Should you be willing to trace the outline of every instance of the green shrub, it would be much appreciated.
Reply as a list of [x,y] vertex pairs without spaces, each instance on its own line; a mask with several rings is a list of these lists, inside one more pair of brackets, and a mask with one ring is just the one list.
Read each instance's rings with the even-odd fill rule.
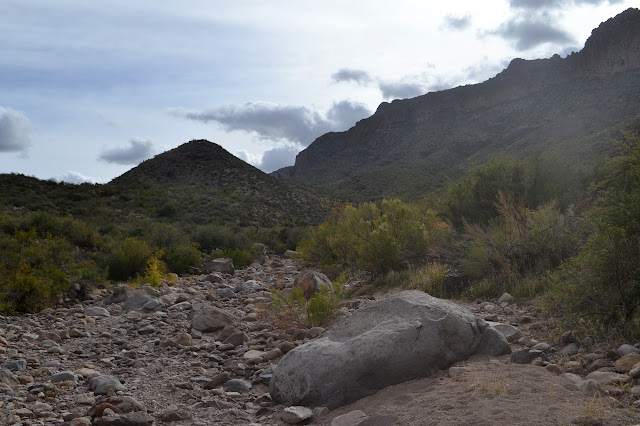
[[323,285],[320,291],[307,300],[301,287],[294,287],[288,294],[278,290],[272,290],[271,297],[271,308],[280,314],[278,318],[282,325],[286,327],[290,325],[297,327],[313,327],[322,326],[332,319],[340,305],[342,294],[342,285],[335,283],[332,289],[325,285]]
[[252,264],[256,256],[256,250],[252,247],[248,247],[243,249],[220,249],[213,251],[211,255],[212,259],[219,258],[230,258],[233,260],[233,264],[236,269],[243,269],[247,267]]
[[520,279],[530,273],[539,272],[557,267],[566,259],[575,254],[580,240],[580,234],[577,220],[571,213],[563,214],[558,211],[553,204],[546,204],[535,209],[525,207],[523,200],[499,191],[495,208],[501,216],[489,221],[488,225],[466,224],[465,229],[468,242],[461,264],[466,275],[474,279],[496,279],[502,281],[511,281]]
[[410,271],[410,273],[407,282],[402,286],[423,291],[435,297],[445,297],[445,290],[444,288],[446,276],[450,269],[445,265],[435,262],[430,262],[423,266]]
[[108,279],[124,281],[133,278],[138,275],[144,274],[145,269],[148,260],[153,253],[151,249],[146,242],[134,237],[127,237],[113,252],[107,261],[108,269]]
[[635,339],[640,339],[640,155],[640,131],[625,134],[625,140],[620,144],[623,154],[608,161],[606,177],[593,190],[601,201],[589,214],[596,229],[578,256],[567,263],[557,276],[557,284],[547,298],[547,306],[552,310],[569,314],[572,319],[577,317],[608,330],[617,329]]
[[428,254],[438,246],[448,231],[447,225],[436,217],[436,213],[431,210],[424,210],[415,205],[404,203],[398,200],[384,200],[379,207],[372,203],[365,203],[356,208],[350,204],[334,210],[333,216],[327,221],[310,231],[309,236],[300,242],[298,249],[303,259],[328,265],[335,264],[358,268],[376,273],[385,273],[389,271],[403,268],[415,263],[425,263]]
[[0,234],[0,312],[7,314],[12,314],[16,312],[36,312],[48,307],[57,300],[69,287],[69,277],[67,273],[74,261],[74,249],[67,241],[60,237],[53,237],[50,233],[41,239],[37,234],[34,228],[29,231],[17,231],[12,235]]
[[186,244],[188,245],[183,245],[176,248],[167,249],[165,252],[164,259],[169,270],[177,274],[183,274],[188,272],[191,266],[197,267],[201,265],[202,261],[200,251],[192,244]]

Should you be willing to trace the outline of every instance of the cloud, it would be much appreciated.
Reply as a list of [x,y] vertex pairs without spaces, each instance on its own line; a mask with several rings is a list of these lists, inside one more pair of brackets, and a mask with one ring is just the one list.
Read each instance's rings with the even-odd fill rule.
[[548,19],[538,17],[531,20],[524,20],[520,18],[515,18],[502,24],[498,29],[487,34],[499,36],[508,40],[512,40],[518,50],[527,50],[545,43],[576,43],[573,37],[567,32],[554,27]]
[[152,140],[135,138],[129,141],[129,147],[104,149],[99,158],[101,160],[107,162],[123,165],[128,165],[137,164],[146,159],[150,158],[153,154],[153,144]]
[[0,152],[21,152],[25,153],[32,146],[31,139],[31,125],[30,121],[22,112],[0,106]]
[[361,70],[342,68],[335,73],[331,75],[332,80],[336,82],[354,82],[361,85],[365,85],[371,82],[372,80],[371,76],[365,71]]
[[65,182],[73,184],[92,183],[96,183],[97,181],[96,179],[86,176],[79,172],[69,170],[68,172],[61,176],[54,178],[55,181],[60,182]]
[[622,0],[510,0],[509,3],[512,8],[532,10],[538,11],[542,9],[554,9],[574,4],[577,6],[586,4],[595,6],[606,3],[611,4],[615,4],[622,3]]
[[412,82],[380,82],[379,87],[385,100],[392,99],[403,99],[415,97],[426,93],[425,88],[421,84]]
[[457,17],[452,15],[447,15],[444,20],[443,27],[451,30],[462,31],[470,27],[471,23],[471,15],[465,15],[461,17]]
[[363,104],[350,101],[343,101],[336,103],[324,114],[302,106],[280,105],[269,103],[259,103],[249,102],[242,105],[231,105],[200,111],[188,111],[181,108],[171,108],[167,112],[174,116],[204,123],[215,122],[222,126],[225,131],[243,131],[256,134],[260,139],[275,141],[285,140],[307,146],[321,135],[331,131],[340,131],[348,129],[358,120],[371,115],[371,111]]
[[274,148],[265,152],[260,163],[259,168],[267,173],[274,171],[286,166],[294,165],[296,156],[302,148],[298,146],[287,146],[285,147]]

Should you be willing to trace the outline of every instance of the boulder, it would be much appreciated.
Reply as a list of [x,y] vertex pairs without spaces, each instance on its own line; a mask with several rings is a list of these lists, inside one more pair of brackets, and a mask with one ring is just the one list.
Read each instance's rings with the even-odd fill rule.
[[116,284],[113,288],[111,295],[104,299],[104,304],[106,305],[110,304],[123,302],[129,297],[135,293],[135,290],[131,287],[125,284]]
[[208,308],[196,314],[191,321],[191,328],[203,332],[215,332],[224,329],[224,328],[233,324],[233,318],[223,311],[215,308]]
[[300,287],[303,291],[305,298],[309,299],[313,295],[321,290],[323,286],[327,286],[330,290],[332,287],[332,282],[323,274],[314,270],[305,270],[296,275],[294,280],[293,287]]
[[235,271],[232,259],[228,258],[217,258],[219,259],[214,259],[207,263],[205,268],[207,274],[210,274],[216,272],[233,275]]
[[615,363],[615,368],[617,372],[622,373],[626,373],[630,371],[637,363],[640,363],[640,354],[631,352],[617,360]]
[[319,338],[290,351],[280,360],[270,381],[270,392],[274,400],[287,405],[324,406],[332,409],[370,395],[387,386],[426,376],[476,354],[496,356],[511,352],[510,346],[503,335],[491,327],[483,320],[475,318],[469,311],[453,303],[435,298],[425,293],[413,290],[401,292],[383,301],[362,309],[343,319]]
[[517,328],[511,325],[507,324],[499,324],[493,325],[492,326],[502,334],[503,334],[509,343],[513,343],[518,341],[523,335],[521,331]]

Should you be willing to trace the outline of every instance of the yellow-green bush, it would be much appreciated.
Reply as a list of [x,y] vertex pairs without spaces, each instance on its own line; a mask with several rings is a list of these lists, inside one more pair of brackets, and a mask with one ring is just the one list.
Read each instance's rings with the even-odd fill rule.
[[59,298],[63,292],[67,290],[70,284],[68,272],[74,261],[74,249],[64,238],[54,237],[49,234],[41,239],[33,228],[29,231],[15,231],[13,235],[4,234],[0,233],[0,312],[7,314],[12,314],[16,312],[36,312],[49,306]]
[[153,253],[151,249],[146,242],[134,237],[127,237],[117,246],[111,255],[108,260],[108,277],[113,280],[119,280],[124,281],[135,277],[144,273],[148,260]]
[[359,268],[376,273],[382,273],[425,262],[428,254],[438,246],[450,228],[437,217],[435,212],[396,200],[385,200],[379,205],[372,203],[365,203],[357,207],[346,205],[333,211],[332,218],[310,231],[309,236],[300,242],[298,249],[304,259],[323,264],[340,264],[344,266]]
[[298,287],[294,287],[288,294],[278,290],[273,290],[271,294],[271,308],[280,314],[279,319],[284,326],[291,325],[298,327],[313,327],[325,325],[328,321],[332,319],[340,305],[342,294],[342,286],[336,282],[331,289],[324,284],[320,291],[307,300],[304,295],[302,288]]

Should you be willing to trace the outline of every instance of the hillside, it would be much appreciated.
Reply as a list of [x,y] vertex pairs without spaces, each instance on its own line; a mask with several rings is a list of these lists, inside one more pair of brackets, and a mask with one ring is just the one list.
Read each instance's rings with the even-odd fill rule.
[[204,140],[194,140],[143,162],[106,185],[109,189],[127,193],[139,191],[142,197],[147,189],[161,192],[162,203],[155,208],[171,210],[174,206],[179,216],[190,218],[195,222],[235,222],[240,225],[260,224],[265,225],[301,225],[319,223],[325,214],[327,202],[311,190],[273,178],[229,153],[217,144]]
[[3,189],[0,211],[14,213],[31,211],[44,212],[60,215],[69,215],[91,221],[120,223],[130,216],[166,220],[178,220],[190,223],[203,224],[213,223],[228,226],[294,226],[320,223],[326,211],[327,200],[297,185],[275,179],[232,155],[216,144],[202,140],[189,142],[146,161],[105,185],[75,185],[42,180],[21,175],[9,174],[0,175],[0,183]]
[[555,55],[548,59],[528,60],[514,59],[503,72],[483,83],[430,93],[416,98],[382,103],[372,117],[360,121],[348,131],[324,134],[298,155],[294,166],[283,168],[273,173],[275,177],[304,183],[339,188],[354,198],[369,199],[401,195],[407,196],[423,194],[458,176],[470,166],[480,164],[497,155],[531,158],[552,153],[562,164],[574,169],[589,165],[596,154],[605,154],[610,147],[610,138],[640,115],[640,10],[631,8],[595,28],[582,50],[565,58]]

